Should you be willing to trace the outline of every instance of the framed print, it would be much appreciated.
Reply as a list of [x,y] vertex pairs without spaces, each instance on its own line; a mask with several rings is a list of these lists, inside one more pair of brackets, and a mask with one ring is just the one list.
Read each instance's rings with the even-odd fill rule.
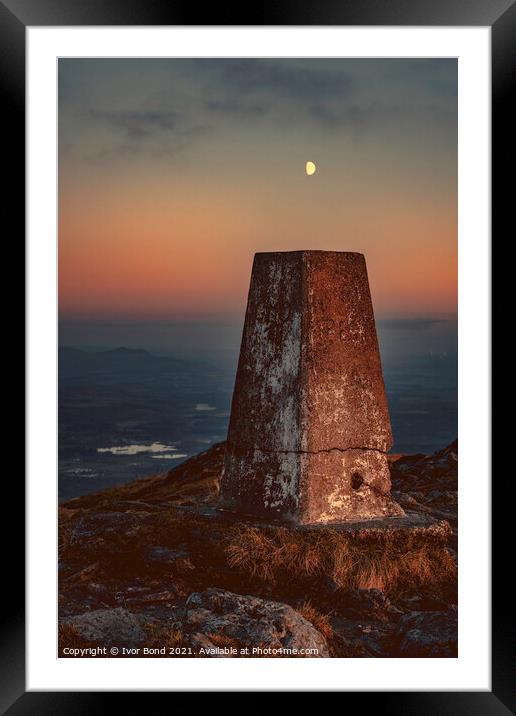
[[26,212],[28,291],[26,545],[26,616],[10,613],[5,626],[4,709],[10,714],[98,708],[96,691],[346,691],[346,698],[386,699],[393,710],[450,713],[509,713],[511,708],[506,606],[492,555],[504,539],[503,505],[491,490],[490,397],[490,234],[501,225],[507,187],[499,178],[508,159],[501,146],[511,118],[506,109],[515,19],[513,3],[432,6],[428,3],[348,4],[340,10],[274,11],[262,18],[254,8],[244,22],[226,22],[225,12],[201,25],[160,5],[108,2],[94,9],[78,4],[10,2],[1,7],[7,103],[13,145],[27,146],[27,173],[15,155],[9,212]]

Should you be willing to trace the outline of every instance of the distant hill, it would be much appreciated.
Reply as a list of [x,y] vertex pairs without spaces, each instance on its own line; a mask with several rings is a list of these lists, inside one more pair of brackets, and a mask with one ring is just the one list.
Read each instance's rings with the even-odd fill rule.
[[70,379],[102,374],[126,374],[130,375],[144,371],[152,373],[158,372],[163,373],[171,370],[184,372],[193,368],[203,368],[203,363],[164,356],[156,356],[143,349],[131,349],[124,347],[104,351],[92,352],[62,345],[58,350],[58,360],[59,378],[61,382],[66,382]]

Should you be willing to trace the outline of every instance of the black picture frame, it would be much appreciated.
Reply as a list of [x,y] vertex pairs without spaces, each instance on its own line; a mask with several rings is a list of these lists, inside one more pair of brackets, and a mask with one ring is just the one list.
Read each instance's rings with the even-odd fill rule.
[[[516,122],[516,112],[511,108],[510,81],[516,69],[516,5],[514,0],[343,0],[339,3],[323,2],[276,2],[269,5],[258,4],[235,9],[231,6],[205,5],[200,12],[194,5],[185,6],[165,0],[0,0],[0,78],[5,126],[4,133],[12,159],[9,164],[7,195],[3,210],[10,226],[17,227],[17,242],[23,246],[25,206],[25,33],[27,26],[134,25],[299,25],[491,26],[492,34],[492,232],[501,238],[514,202],[514,182],[505,178],[513,175],[513,162],[509,146]],[[503,715],[514,713],[513,645],[509,620],[514,607],[504,578],[507,566],[504,555],[509,536],[511,501],[506,499],[504,487],[493,483],[492,691],[343,693],[347,709],[356,699],[357,707],[377,707],[389,713],[447,715]],[[21,714],[80,714],[115,707],[112,694],[57,692],[25,692],[24,543],[22,508],[24,501],[24,484],[18,471],[7,478],[11,483],[7,489],[10,508],[20,516],[4,544],[4,574],[8,579],[8,604],[1,613],[0,682],[0,710],[13,716]],[[139,694],[130,693],[132,708],[138,707]],[[143,708],[149,708],[149,692],[145,692],[146,703],[141,702]],[[120,708],[120,692],[116,697],[116,709]]]

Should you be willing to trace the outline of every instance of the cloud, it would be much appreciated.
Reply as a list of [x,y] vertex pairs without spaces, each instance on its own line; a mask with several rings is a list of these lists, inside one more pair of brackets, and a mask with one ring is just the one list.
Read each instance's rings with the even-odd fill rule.
[[456,116],[456,75],[450,60],[387,60],[315,59],[195,59],[143,60],[61,60],[59,73],[60,141],[62,151],[98,161],[134,153],[169,156],[186,151],[199,141],[235,125],[239,131],[257,127],[273,127],[276,131],[301,126],[335,132],[352,128],[363,133],[375,129],[383,131],[390,126],[431,121],[451,134]]
[[262,104],[255,102],[242,102],[235,98],[229,97],[227,98],[210,99],[203,102],[203,107],[207,113],[221,114],[230,115],[234,117],[245,117],[250,118],[262,116],[270,111],[270,104]]
[[253,118],[272,117],[289,121],[295,115],[299,121],[308,120],[328,126],[336,126],[338,121],[330,119],[338,115],[332,108],[337,103],[349,98],[353,91],[353,81],[341,66],[334,66],[298,64],[294,61],[262,60],[249,59],[245,60],[224,60],[208,63],[204,61],[197,71],[203,70],[210,79],[205,83],[204,92],[209,95],[202,105],[208,113],[224,114],[229,118]]
[[222,65],[221,80],[231,92],[241,95],[265,94],[270,100],[289,98],[305,103],[325,100],[348,96],[352,89],[352,80],[342,66],[333,67],[325,65],[310,66],[306,64],[300,65],[279,60],[252,60],[227,61]]
[[63,154],[79,149],[82,158],[90,162],[101,163],[125,156],[145,153],[151,156],[169,157],[182,153],[197,140],[209,132],[209,127],[184,114],[167,108],[152,110],[137,110],[133,109],[103,110],[95,109],[89,110],[86,121],[82,120],[89,128],[93,137],[77,144],[63,139]]
[[105,122],[126,132],[127,136],[130,140],[140,141],[157,131],[177,131],[182,129],[182,121],[184,118],[176,111],[165,109],[160,111],[156,110],[152,111],[146,110],[120,110],[116,111],[96,110],[91,110],[90,115],[94,121]]

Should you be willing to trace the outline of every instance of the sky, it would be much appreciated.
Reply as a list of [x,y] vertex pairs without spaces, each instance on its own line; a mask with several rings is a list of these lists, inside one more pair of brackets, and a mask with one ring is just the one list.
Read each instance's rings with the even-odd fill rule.
[[[61,320],[239,320],[245,309],[254,252],[311,249],[364,252],[376,317],[457,314],[457,64],[455,59],[235,59],[59,59],[59,304]],[[318,170],[310,177],[304,172],[306,161],[314,161]]]

